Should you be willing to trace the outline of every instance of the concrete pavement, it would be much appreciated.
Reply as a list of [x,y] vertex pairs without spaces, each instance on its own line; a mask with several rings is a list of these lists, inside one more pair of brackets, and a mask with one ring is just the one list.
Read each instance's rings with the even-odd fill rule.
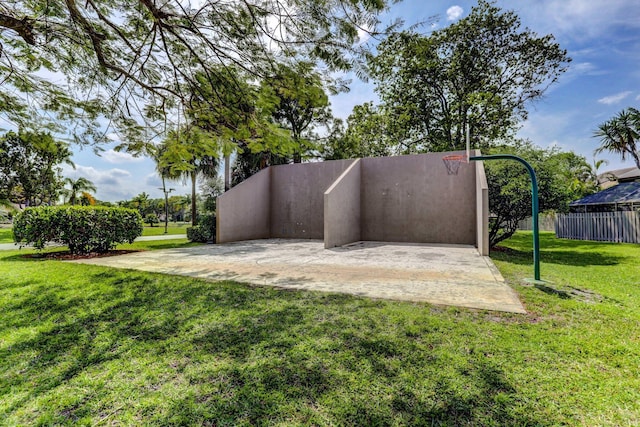
[[378,242],[360,242],[326,250],[321,240],[265,239],[213,245],[140,252],[120,256],[69,261],[73,262],[197,277],[214,281],[229,280],[282,288],[345,293],[377,298],[420,302],[519,313],[527,313],[515,293],[506,283],[490,259],[480,255],[475,247],[460,245],[436,245]]

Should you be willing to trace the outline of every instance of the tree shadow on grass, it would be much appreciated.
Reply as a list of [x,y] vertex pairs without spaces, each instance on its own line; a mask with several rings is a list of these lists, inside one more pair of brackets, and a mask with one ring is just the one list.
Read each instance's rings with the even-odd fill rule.
[[[259,425],[274,423],[313,425],[553,425],[554,419],[537,417],[531,413],[513,411],[511,404],[520,403],[518,393],[501,368],[480,354],[451,358],[450,349],[437,347],[445,330],[408,336],[402,329],[394,330],[384,311],[394,304],[343,295],[282,291],[225,282],[214,283],[191,279],[102,269],[87,277],[86,288],[62,293],[55,286],[39,285],[31,295],[22,295],[12,308],[16,328],[37,327],[41,321],[44,327],[0,349],[0,363],[5,370],[0,389],[14,394],[4,412],[9,415],[36,407],[45,412],[49,423],[72,423],[87,415],[98,421],[104,414],[95,409],[112,404],[122,392],[129,403],[111,415],[110,423],[134,419],[148,424],[236,424]],[[64,393],[75,390],[74,400]]]
[[[541,262],[555,264],[578,266],[582,267],[595,265],[602,266],[610,266],[617,265],[624,261],[627,257],[591,252],[580,252],[552,250],[546,251],[542,250],[540,254]],[[532,251],[524,251],[503,247],[491,252],[491,258],[493,259],[521,265],[533,265],[533,256]]]

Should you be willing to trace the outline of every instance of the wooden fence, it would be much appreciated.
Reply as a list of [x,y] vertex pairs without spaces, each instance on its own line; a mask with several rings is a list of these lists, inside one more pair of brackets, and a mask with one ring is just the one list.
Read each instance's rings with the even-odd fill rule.
[[619,212],[585,213],[580,213],[558,214],[555,229],[556,236],[560,238],[615,242],[636,243],[640,243],[640,212],[636,211],[623,211]]
[[[539,231],[555,231],[556,214],[554,213],[552,214],[539,214],[538,221]],[[531,216],[518,223],[518,230],[532,230],[533,226]]]

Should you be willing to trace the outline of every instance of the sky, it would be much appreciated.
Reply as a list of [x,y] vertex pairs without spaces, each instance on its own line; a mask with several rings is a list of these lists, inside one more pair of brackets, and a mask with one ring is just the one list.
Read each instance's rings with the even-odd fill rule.
[[[640,106],[640,2],[636,0],[509,0],[500,0],[495,3],[504,10],[515,10],[524,25],[539,35],[552,34],[572,59],[568,70],[546,93],[544,98],[528,106],[529,118],[521,126],[518,136],[529,140],[541,147],[557,146],[566,151],[574,151],[593,163],[595,150],[598,146],[598,140],[592,136],[598,125],[609,119],[625,108]],[[99,200],[116,201],[129,199],[144,191],[153,198],[163,197],[161,186],[153,161],[145,158],[135,158],[125,153],[115,152],[108,146],[99,158],[91,149],[74,148],[75,170],[67,168],[63,174],[71,178],[86,177],[97,186],[96,196]],[[406,0],[393,5],[381,18],[384,23],[400,17],[407,26],[420,22],[431,22],[420,30],[426,34],[430,29],[443,28],[468,14],[475,1]],[[349,92],[331,97],[333,115],[346,119],[355,105],[378,100],[371,83],[365,83],[348,74],[352,80]],[[603,153],[596,157],[610,162],[600,171],[636,166],[629,160],[623,162],[618,155]],[[176,190],[173,194],[187,194],[190,190],[180,182],[173,182],[168,185]]]

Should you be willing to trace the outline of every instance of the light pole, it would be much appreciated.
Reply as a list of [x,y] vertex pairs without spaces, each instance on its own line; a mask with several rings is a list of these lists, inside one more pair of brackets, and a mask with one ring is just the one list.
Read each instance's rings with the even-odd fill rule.
[[168,234],[168,196],[170,192],[175,191],[175,189],[171,188],[167,190],[165,186],[164,185],[164,179],[163,182],[163,187],[159,189],[163,191],[165,199],[165,229],[164,234]]

